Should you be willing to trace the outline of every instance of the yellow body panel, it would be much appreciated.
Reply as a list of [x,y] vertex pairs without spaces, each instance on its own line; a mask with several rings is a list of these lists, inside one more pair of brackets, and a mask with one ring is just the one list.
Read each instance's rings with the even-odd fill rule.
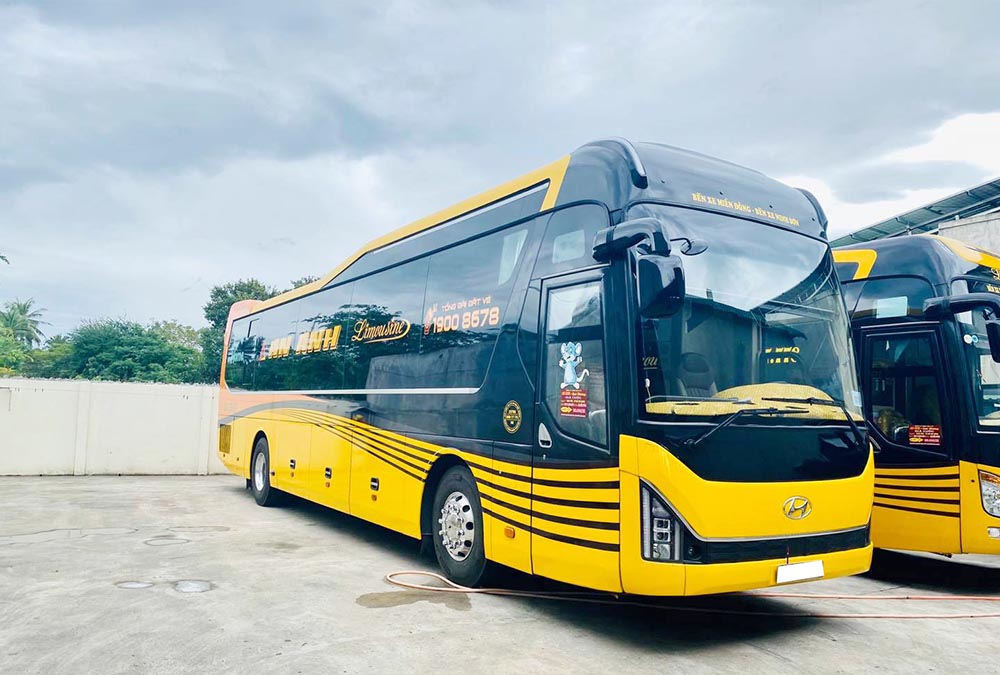
[[[871,513],[874,466],[871,457],[863,474],[854,478],[825,481],[768,483],[737,483],[706,481],[695,474],[661,446],[645,439],[622,436],[620,444],[621,472],[641,477],[667,497],[671,505],[700,538],[743,538],[784,536],[837,531],[860,527],[868,523]],[[790,520],[785,516],[781,506],[791,496],[804,496],[812,502],[813,509],[810,517],[800,520]],[[629,495],[622,494],[622,503],[628,503]],[[630,513],[638,509],[625,509]]]
[[995,467],[967,462],[960,462],[960,475],[962,510],[961,525],[962,553],[1000,554],[1000,539],[988,537],[987,528],[1000,528],[1000,518],[989,515],[983,507],[978,473],[980,469],[1000,476],[1000,467]]
[[[420,536],[420,512],[428,475],[435,462],[449,454],[469,465],[477,482],[484,511],[486,552],[488,559],[520,570],[600,590],[661,595],[710,593],[773,585],[779,560],[703,565],[656,563],[642,561],[639,502],[639,476],[665,494],[697,535],[708,538],[781,536],[842,530],[865,525],[869,515],[872,466],[856,479],[787,485],[715,483],[698,478],[656,443],[623,435],[620,442],[622,466],[595,469],[549,468],[532,470],[530,466],[486,458],[410,438],[334,414],[291,406],[259,410],[231,421],[233,441],[228,452],[219,454],[231,469],[244,475],[245,462],[237,463],[231,458],[249,455],[249,446],[258,431],[268,436],[275,468],[274,487],[347,512],[416,538]],[[823,559],[827,577],[864,571],[870,562],[870,548],[791,560]],[[806,525],[783,517],[780,504],[792,494],[808,496],[816,506]],[[371,478],[378,478],[379,490],[372,490]],[[294,477],[287,463],[296,458]],[[329,481],[323,474],[328,466],[333,473]]]
[[877,258],[877,252],[871,249],[856,249],[852,250],[836,249],[832,251],[836,263],[855,263],[859,265],[853,277],[853,281],[868,278]]
[[927,551],[941,553],[958,553],[962,551],[960,522],[959,477],[958,466],[930,468],[876,468],[875,495],[872,519],[872,541],[875,547]]
[[960,257],[974,264],[994,269],[1000,269],[1000,258],[989,252],[970,246],[963,242],[950,238],[937,235],[926,235],[930,236],[944,244]]
[[[623,509],[621,529],[621,574],[623,590],[628,593],[647,595],[696,595],[727,592],[772,586],[776,584],[777,567],[784,564],[822,560],[824,567],[824,579],[861,573],[869,570],[873,548],[869,545],[863,548],[816,555],[757,561],[708,564],[704,565],[654,562],[643,559],[641,553],[641,525],[639,509]],[[623,465],[621,480],[623,502],[639,503],[639,476],[629,473]],[[857,492],[857,500],[870,504],[870,489],[865,493],[865,485],[871,470],[871,466],[862,476],[854,480],[856,484],[847,488],[848,492]],[[861,523],[846,520],[835,529],[848,529],[868,522],[866,517]],[[635,445],[654,445],[642,439],[622,437],[622,444],[629,442]],[[761,510],[735,500],[729,504],[744,504],[738,510],[747,510],[761,516]],[[646,482],[671,495],[671,488],[645,477]],[[791,494],[803,494],[806,490],[794,491],[796,484],[777,484]]]

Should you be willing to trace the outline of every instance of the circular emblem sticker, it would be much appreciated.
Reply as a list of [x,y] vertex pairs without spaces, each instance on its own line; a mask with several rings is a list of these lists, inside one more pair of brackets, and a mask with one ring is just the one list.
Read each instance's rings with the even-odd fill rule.
[[504,428],[508,433],[513,434],[519,430],[522,420],[522,411],[520,406],[516,401],[512,400],[505,404],[502,416]]

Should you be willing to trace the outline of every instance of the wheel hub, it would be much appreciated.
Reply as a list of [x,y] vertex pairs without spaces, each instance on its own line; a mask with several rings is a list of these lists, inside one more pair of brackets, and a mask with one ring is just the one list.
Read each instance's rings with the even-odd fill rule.
[[442,545],[452,559],[459,561],[465,560],[471,551],[475,540],[475,524],[473,508],[471,503],[467,496],[461,492],[455,491],[446,498],[442,506],[438,522],[441,527],[439,533]]
[[253,467],[253,474],[254,488],[258,493],[263,490],[265,483],[265,456],[263,452],[256,454]]

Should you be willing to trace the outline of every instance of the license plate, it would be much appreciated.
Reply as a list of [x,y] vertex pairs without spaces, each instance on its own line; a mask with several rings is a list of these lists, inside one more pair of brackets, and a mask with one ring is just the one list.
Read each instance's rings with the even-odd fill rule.
[[781,584],[820,578],[824,577],[824,568],[822,560],[782,565],[777,568],[777,574],[776,583]]

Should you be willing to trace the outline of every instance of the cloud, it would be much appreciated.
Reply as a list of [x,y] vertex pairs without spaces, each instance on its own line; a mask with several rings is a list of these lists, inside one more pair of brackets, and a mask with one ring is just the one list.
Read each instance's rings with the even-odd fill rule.
[[[94,5],[45,1],[0,6],[0,249],[13,264],[0,266],[0,297],[36,297],[62,332],[84,317],[125,314],[137,319],[172,318],[197,324],[210,286],[250,275],[284,288],[291,279],[328,270],[363,241],[557,158],[588,140],[613,135],[669,143],[723,158],[814,187],[838,228],[858,227],[975,182],[995,164],[970,130],[996,134],[978,123],[1000,110],[1000,59],[986,26],[1000,23],[1000,4],[915,4],[670,2],[443,3],[435,2],[241,3],[240,9],[181,0],[168,3],[107,2]],[[965,118],[956,133],[940,125]]]
[[885,156],[885,160],[912,163],[943,162],[961,161],[994,175],[1000,175],[1000,111],[986,114],[963,114],[944,122],[931,133],[927,142],[891,152]]
[[[399,153],[355,158],[332,154],[297,160],[241,157],[213,170],[190,170],[174,176],[137,176],[108,166],[78,174],[69,182],[38,184],[14,194],[0,195],[0,212],[19,227],[5,234],[4,251],[13,263],[3,271],[2,289],[8,297],[35,297],[49,308],[53,332],[65,332],[87,317],[124,316],[141,321],[170,318],[194,325],[203,324],[201,309],[212,286],[240,278],[255,277],[280,289],[305,274],[321,275],[372,238],[480,188],[477,168],[456,166],[449,155]],[[414,182],[412,166],[418,160],[437,183]],[[386,194],[396,194],[400,201],[384,199]]]
[[965,114],[947,120],[924,135],[928,140],[882,154],[835,173],[827,180],[809,176],[795,176],[784,179],[814,192],[827,211],[833,236],[838,236],[933,202],[961,190],[1000,176],[1000,112],[988,114]]

